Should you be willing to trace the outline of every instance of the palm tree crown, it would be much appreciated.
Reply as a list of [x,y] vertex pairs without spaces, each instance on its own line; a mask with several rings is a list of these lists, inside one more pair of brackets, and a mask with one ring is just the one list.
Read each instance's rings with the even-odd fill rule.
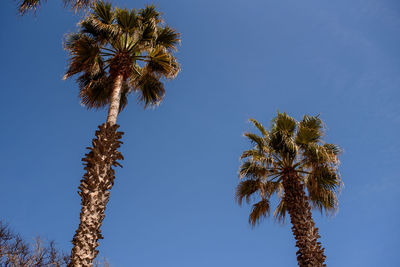
[[267,131],[257,120],[249,119],[254,124],[262,134],[247,133],[243,134],[255,145],[252,149],[244,151],[241,157],[243,161],[238,174],[242,180],[236,188],[236,199],[240,205],[245,200],[248,204],[256,196],[259,201],[253,205],[249,219],[249,223],[254,226],[270,214],[270,197],[276,194],[280,197],[273,216],[283,223],[287,212],[287,202],[285,204],[283,180],[288,174],[295,175],[305,187],[311,206],[321,211],[332,212],[337,209],[337,194],[342,184],[338,170],[340,148],[333,144],[324,143],[322,139],[324,132],[323,123],[319,117],[305,115],[299,123],[285,113],[279,113],[272,121],[271,130]]
[[163,23],[160,13],[156,11],[155,6],[148,6],[139,10],[131,10],[116,8],[112,9],[110,2],[97,2],[88,16],[79,23],[80,29],[78,33],[72,33],[66,37],[65,46],[70,56],[69,66],[64,78],[65,79],[77,74],[79,75],[77,79],[80,89],[80,96],[82,104],[89,108],[101,108],[110,104],[114,84],[117,77],[121,77],[121,88],[119,110],[121,110],[126,106],[128,93],[139,92],[138,100],[144,103],[145,107],[159,104],[164,95],[164,87],[161,78],[173,79],[179,71],[179,65],[172,53],[180,41],[179,34]]

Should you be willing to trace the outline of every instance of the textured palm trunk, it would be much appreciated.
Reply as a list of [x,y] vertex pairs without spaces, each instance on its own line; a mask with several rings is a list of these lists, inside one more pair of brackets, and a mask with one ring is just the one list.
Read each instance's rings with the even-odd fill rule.
[[311,208],[305,193],[304,188],[295,172],[290,172],[284,176],[283,183],[284,191],[285,193],[284,198],[291,221],[292,225],[292,231],[296,240],[296,246],[298,247],[297,256],[298,263],[300,267],[316,267],[327,266],[324,263],[326,257],[324,254],[324,248],[322,248],[321,243],[317,241],[320,236],[311,215]]
[[82,178],[78,193],[81,197],[81,203],[80,224],[72,241],[73,245],[71,252],[69,267],[76,266],[93,266],[93,261],[99,252],[95,249],[99,246],[98,240],[103,238],[101,234],[100,228],[104,219],[106,206],[109,200],[110,191],[114,183],[115,173],[112,167],[121,166],[117,161],[123,159],[122,154],[117,151],[121,144],[122,132],[117,132],[118,126],[116,122],[119,110],[122,82],[122,76],[117,76],[115,81],[110,103],[109,111],[106,123],[101,125],[96,132],[96,136],[92,142],[92,147],[87,148],[90,150],[82,160],[84,163],[86,172]]

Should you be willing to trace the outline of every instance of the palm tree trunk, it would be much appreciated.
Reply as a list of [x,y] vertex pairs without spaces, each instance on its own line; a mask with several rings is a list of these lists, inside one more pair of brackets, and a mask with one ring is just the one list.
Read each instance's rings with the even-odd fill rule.
[[95,249],[99,246],[98,240],[103,238],[100,230],[105,214],[105,209],[109,199],[111,189],[114,184],[115,172],[112,167],[121,166],[117,161],[123,159],[122,154],[117,151],[121,144],[122,132],[117,132],[118,126],[116,121],[119,111],[122,83],[122,75],[116,77],[111,98],[109,111],[106,123],[101,125],[95,135],[96,135],[92,142],[92,147],[87,148],[90,150],[82,160],[84,163],[86,172],[82,178],[78,193],[81,197],[81,204],[80,223],[78,228],[72,241],[73,245],[71,252],[69,267],[74,267],[78,266],[89,267],[93,266],[93,262],[99,251]]
[[111,124],[109,125],[113,125],[116,123],[117,117],[119,113],[120,105],[121,93],[122,87],[123,77],[120,73],[116,78],[114,82],[114,85],[112,93],[111,98],[108,115],[107,119],[107,123]]
[[283,185],[285,194],[284,199],[286,205],[289,213],[292,225],[292,231],[296,240],[296,246],[298,247],[297,256],[298,263],[300,267],[318,267],[327,266],[324,263],[326,257],[324,254],[324,248],[322,248],[321,243],[316,240],[320,237],[318,231],[312,218],[310,205],[309,205],[308,200],[305,194],[304,188],[295,172],[290,172],[283,176]]

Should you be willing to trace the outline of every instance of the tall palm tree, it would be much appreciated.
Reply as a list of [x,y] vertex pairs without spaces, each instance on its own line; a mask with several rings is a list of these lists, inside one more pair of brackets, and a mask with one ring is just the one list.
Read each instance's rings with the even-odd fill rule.
[[249,217],[249,222],[253,227],[264,218],[270,215],[270,200],[273,195],[278,195],[279,202],[273,215],[278,221],[284,222],[285,216],[288,212],[292,225],[292,231],[296,240],[298,265],[302,267],[309,266],[326,266],[324,263],[325,259],[324,250],[318,241],[319,235],[311,214],[311,207],[328,213],[336,211],[338,205],[337,194],[342,184],[338,170],[338,156],[341,150],[337,145],[324,143],[322,139],[324,135],[324,128],[323,123],[319,117],[305,115],[299,123],[285,113],[279,113],[273,120],[270,131],[266,130],[261,123],[253,119],[249,119],[258,129],[262,134],[247,133],[243,134],[252,142],[254,147],[243,152],[241,156],[242,162],[239,172],[241,180],[236,189],[236,199],[240,206],[244,200],[249,203],[257,198]]
[[78,75],[77,80],[80,90],[80,96],[82,104],[89,108],[99,108],[108,107],[108,115],[106,123],[100,126],[89,152],[84,159],[86,172],[81,182],[79,194],[82,199],[81,205],[80,224],[73,239],[73,247],[71,253],[71,266],[92,266],[93,260],[97,254],[98,239],[101,239],[100,227],[104,218],[104,211],[109,198],[109,191],[114,183],[114,171],[111,167],[120,165],[117,160],[123,159],[121,153],[117,151],[120,145],[121,132],[117,132],[116,120],[119,113],[126,105],[129,93],[136,93],[139,101],[146,107],[156,106],[162,101],[165,92],[162,79],[174,79],[179,71],[179,66],[173,53],[180,41],[179,34],[163,23],[159,12],[151,5],[139,10],[112,9],[111,4],[107,2],[97,2],[87,17],[79,23],[80,28],[78,32],[67,36],[65,45],[70,57],[68,69],[64,77],[66,79],[74,75]]

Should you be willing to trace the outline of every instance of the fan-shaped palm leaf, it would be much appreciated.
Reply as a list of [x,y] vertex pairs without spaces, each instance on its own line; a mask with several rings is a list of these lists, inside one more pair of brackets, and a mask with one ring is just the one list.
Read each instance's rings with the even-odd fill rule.
[[270,212],[270,204],[268,199],[263,199],[257,203],[254,204],[252,208],[252,210],[249,216],[249,224],[254,227],[256,224],[260,223],[262,219],[269,216]]

